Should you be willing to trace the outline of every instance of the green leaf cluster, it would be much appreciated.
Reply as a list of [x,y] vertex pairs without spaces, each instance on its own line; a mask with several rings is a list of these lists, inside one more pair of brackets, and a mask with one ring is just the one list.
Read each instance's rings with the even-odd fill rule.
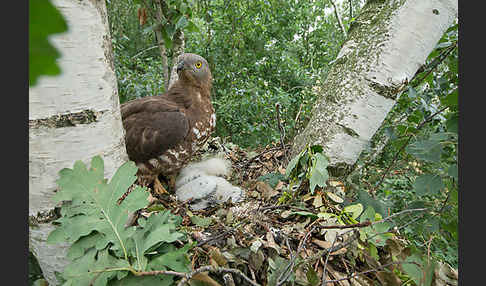
[[[187,31],[197,32],[198,28],[191,19],[192,15],[192,10],[194,5],[193,1],[181,0],[171,0],[162,2],[161,12],[161,20],[154,16],[148,21],[153,24],[142,30],[146,34],[152,33],[155,30],[159,28],[166,48],[169,50],[173,48],[174,37],[177,31],[189,30]],[[137,6],[143,5],[144,8],[153,10],[148,15],[156,15],[158,8],[151,3],[146,5],[146,2],[136,1],[139,2]]]
[[[367,238],[367,242],[371,243],[377,247],[383,247],[385,244],[387,239],[393,237],[393,234],[389,233],[391,226],[392,226],[390,222],[385,221],[383,222],[377,223],[370,226],[364,228],[360,230],[360,237],[364,242]],[[368,221],[374,222],[382,220],[381,214],[375,212],[374,207],[368,206],[360,216],[360,223]]]
[[[155,270],[170,270],[182,272],[189,272],[189,262],[186,256],[190,243],[178,250],[172,243],[177,240],[184,240],[184,235],[176,230],[183,218],[173,215],[168,211],[159,212],[138,220],[138,226],[125,226],[129,215],[146,205],[148,194],[142,187],[132,185],[136,179],[137,166],[131,161],[124,164],[118,169],[109,182],[104,177],[104,163],[100,156],[96,156],[91,161],[89,170],[82,161],[75,162],[74,167],[61,170],[58,182],[59,190],[53,199],[59,202],[63,201],[60,218],[55,221],[56,228],[48,235],[47,243],[69,242],[68,258],[72,261],[62,273],[63,285],[94,285],[119,285],[133,285],[143,283],[149,285],[171,285],[174,277],[168,276],[146,277],[136,277],[136,273]],[[117,200],[131,187],[133,187],[130,194],[118,205]]]
[[314,193],[316,186],[320,186],[322,188],[326,186],[326,182],[329,177],[327,169],[329,162],[328,158],[323,152],[323,147],[319,145],[307,146],[304,150],[303,150],[295,157],[290,161],[286,169],[286,176],[291,180],[291,186],[298,182],[302,182],[304,180],[308,180],[311,193]]
[[257,178],[258,181],[263,181],[269,184],[270,187],[275,188],[280,180],[281,181],[282,181],[286,179],[287,177],[277,172],[275,173],[268,173]]

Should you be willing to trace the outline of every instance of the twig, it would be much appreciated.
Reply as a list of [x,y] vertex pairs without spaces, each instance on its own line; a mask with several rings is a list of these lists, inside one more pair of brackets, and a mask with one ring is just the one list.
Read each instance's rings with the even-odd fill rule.
[[310,235],[315,229],[318,226],[314,226],[313,228],[312,226],[312,229],[308,231],[299,245],[297,251],[297,255],[299,254],[302,249],[305,245],[306,241]]
[[[326,255],[325,264],[324,262],[322,277],[322,284],[320,285],[325,285],[326,283],[326,270],[329,257],[331,252],[328,252]],[[331,249],[333,248],[338,236],[340,235],[335,235],[332,245],[331,244]]]
[[[378,188],[380,186],[391,169],[395,164],[396,160],[397,160],[399,155],[406,147],[409,143],[412,138],[413,138],[414,134],[410,134],[407,140],[395,154],[392,160],[392,161],[384,172],[379,181],[375,186],[371,192],[374,196],[374,194]],[[446,106],[428,117],[419,124],[417,125],[416,129],[419,130],[427,123],[431,121],[434,117],[449,107],[447,106]]]
[[427,72],[420,80],[416,80],[412,85],[412,87],[416,87],[425,80],[425,79],[439,64],[443,62],[448,55],[457,47],[457,41],[453,44],[447,49],[441,52],[441,54],[436,57],[430,64],[429,70]]
[[244,279],[246,281],[253,286],[259,286],[261,285],[257,283],[252,280],[244,274],[238,269],[228,268],[209,266],[203,266],[189,273],[185,274],[184,279],[180,280],[177,286],[182,286],[186,284],[194,275],[199,273],[209,271],[207,272],[225,273],[229,273],[233,274],[238,275]]
[[288,208],[296,210],[309,211],[308,209],[295,206],[288,204],[283,204],[281,205],[275,205],[263,207],[257,209],[254,211],[263,212],[269,210],[271,210],[283,208]]
[[442,205],[442,206],[438,212],[438,213],[442,213],[446,206],[450,196],[450,191],[451,193],[450,189],[447,193],[447,196]]
[[[285,237],[286,244],[290,254],[290,261],[288,265],[286,266],[285,270],[281,273],[277,279],[277,281],[276,286],[279,286],[283,284],[290,276],[290,275],[292,272],[288,270],[291,270],[294,264],[296,255],[294,256],[292,252],[292,250],[289,244],[288,239],[289,238]],[[285,277],[282,279],[283,275]]]
[[[306,242],[311,233],[315,230],[316,226],[315,226],[310,230],[309,230],[299,244],[295,255],[293,255],[289,244],[288,243],[288,239],[286,239],[287,246],[289,250],[291,257],[290,261],[286,268],[279,276],[277,280],[278,281],[276,285],[278,286],[283,284],[284,282],[288,280],[288,279],[292,273],[290,270],[292,269],[295,263],[295,260],[305,245]],[[282,279],[283,274],[287,275]]]
[[277,122],[280,135],[280,139],[281,147],[284,153],[284,157],[286,161],[287,164],[289,161],[287,157],[285,145],[284,143],[285,131],[281,123],[280,114],[280,103],[277,102],[275,105],[276,111]]
[[422,213],[422,214],[411,220],[405,224],[399,227],[397,227],[397,230],[403,229],[404,228],[411,224],[412,224],[417,221],[421,219],[422,217],[423,219],[424,213]]
[[155,46],[153,46],[143,50],[131,57],[131,59],[133,59],[145,52],[150,51],[148,50],[154,49],[160,47],[157,45]]
[[384,221],[389,220],[394,217],[405,213],[420,211],[424,211],[429,210],[426,208],[419,208],[415,209],[410,209],[404,210],[389,216],[378,221],[375,221],[370,224],[373,225],[384,222]]
[[136,272],[135,275],[138,276],[148,276],[165,275],[172,275],[180,277],[186,277],[187,275],[187,273],[171,271],[161,270],[158,270],[154,271],[150,271]]
[[369,226],[373,224],[371,221],[366,221],[362,223],[351,224],[349,225],[334,225],[320,226],[321,229],[343,229],[359,227],[365,227]]
[[373,272],[376,272],[382,269],[395,264],[417,264],[416,262],[410,261],[411,262],[405,261],[401,261],[397,262],[391,262],[387,264],[385,264],[374,269],[369,270],[353,274],[343,278],[333,280],[329,280],[324,283],[332,283],[341,281],[351,279],[357,276]]
[[340,244],[336,246],[334,246],[328,249],[325,249],[314,255],[305,260],[310,261],[317,259],[325,255],[327,255],[327,253],[332,253],[337,251],[349,245],[355,240],[359,237],[359,233],[356,229],[352,229],[337,235],[341,237],[350,232],[354,232],[354,234],[348,239]]
[[301,103],[299,107],[299,109],[296,116],[294,120],[294,122],[297,122],[299,118],[303,105],[303,103]]
[[262,212],[266,210],[270,210],[277,209],[281,208],[292,207],[291,205],[287,204],[284,204],[280,205],[273,205],[262,207],[257,209],[257,211],[262,211]]
[[248,221],[249,220],[244,219],[236,224],[233,228],[228,229],[221,233],[198,243],[196,246],[196,247],[200,247],[203,245],[215,240],[217,240],[230,234],[236,231],[236,229],[242,225],[244,223]]
[[274,151],[281,149],[281,147],[274,147],[265,150],[259,154],[254,156],[255,157],[250,158],[243,166],[243,168],[246,168],[247,166],[258,158],[265,154],[269,152]]
[[[347,274],[350,275],[350,272],[347,264],[343,256],[339,257],[341,258],[341,261],[345,267],[346,271]],[[352,283],[351,282],[350,279],[348,282]]]
[[[423,211],[428,209],[408,209],[410,210],[405,210],[400,212],[378,221],[373,222],[373,224],[381,223],[398,215],[405,213],[416,211]],[[382,235],[388,233],[390,233],[394,226],[393,226],[384,231],[385,232],[375,233],[374,235],[367,237],[367,239],[371,239],[377,236]],[[409,222],[403,226],[398,227],[397,230],[401,229],[414,222],[421,218],[423,215],[423,214],[419,217]]]
[[207,239],[198,243],[196,246],[199,247],[213,241],[217,240],[226,236],[230,234],[235,231],[232,229],[228,230],[227,230],[222,233],[215,236]]
[[333,0],[329,0],[329,1],[333,7],[334,8],[334,12],[338,22],[340,28],[345,38],[347,37],[347,33],[341,20],[341,18],[337,9],[337,7]]

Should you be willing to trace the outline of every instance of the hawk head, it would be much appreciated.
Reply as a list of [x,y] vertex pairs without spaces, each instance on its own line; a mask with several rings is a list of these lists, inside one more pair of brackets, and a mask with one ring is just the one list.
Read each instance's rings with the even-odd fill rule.
[[196,54],[189,53],[185,53],[181,55],[177,66],[177,73],[180,79],[184,80],[188,80],[198,85],[203,85],[201,84],[209,85],[211,84],[212,78],[208,63],[204,58]]

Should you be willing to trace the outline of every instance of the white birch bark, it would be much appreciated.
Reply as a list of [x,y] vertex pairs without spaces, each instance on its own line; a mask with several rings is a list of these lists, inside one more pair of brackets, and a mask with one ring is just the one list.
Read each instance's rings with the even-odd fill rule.
[[308,144],[319,144],[324,147],[324,151],[330,158],[330,166],[336,173],[347,172],[356,161],[363,149],[367,146],[398,98],[406,81],[411,79],[433,49],[443,34],[457,17],[458,0],[386,0],[384,1],[368,1],[363,7],[360,14],[348,32],[348,37],[332,66],[326,80],[318,88],[319,96],[314,107],[312,117],[306,127],[294,140],[292,155],[296,155]]
[[[105,2],[94,0],[85,1],[67,0],[51,0],[68,23],[68,32],[50,37],[51,42],[62,54],[58,62],[63,74],[55,77],[40,77],[37,85],[29,89],[29,211],[30,221],[36,221],[40,216],[48,214],[55,206],[51,198],[57,186],[58,172],[64,168],[72,168],[75,161],[80,160],[88,164],[93,156],[101,155],[105,163],[105,177],[110,178],[119,166],[128,160],[124,140],[124,132],[121,120],[116,80],[112,55],[112,50]],[[29,247],[37,258],[46,279],[50,285],[57,285],[54,271],[62,272],[67,262],[65,255],[68,245],[49,245],[45,243],[48,233],[54,228],[50,222],[43,223],[31,223],[29,227]]]

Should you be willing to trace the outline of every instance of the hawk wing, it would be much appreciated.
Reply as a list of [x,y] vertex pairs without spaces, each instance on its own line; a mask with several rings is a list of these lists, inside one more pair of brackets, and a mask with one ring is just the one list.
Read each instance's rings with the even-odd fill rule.
[[187,136],[189,129],[189,123],[187,117],[175,103],[170,101],[164,96],[153,96],[151,97],[146,97],[128,102],[121,106],[121,112],[123,124],[126,132],[125,137],[125,141],[128,155],[131,160],[139,162],[159,157],[167,150],[175,146],[182,141]]

